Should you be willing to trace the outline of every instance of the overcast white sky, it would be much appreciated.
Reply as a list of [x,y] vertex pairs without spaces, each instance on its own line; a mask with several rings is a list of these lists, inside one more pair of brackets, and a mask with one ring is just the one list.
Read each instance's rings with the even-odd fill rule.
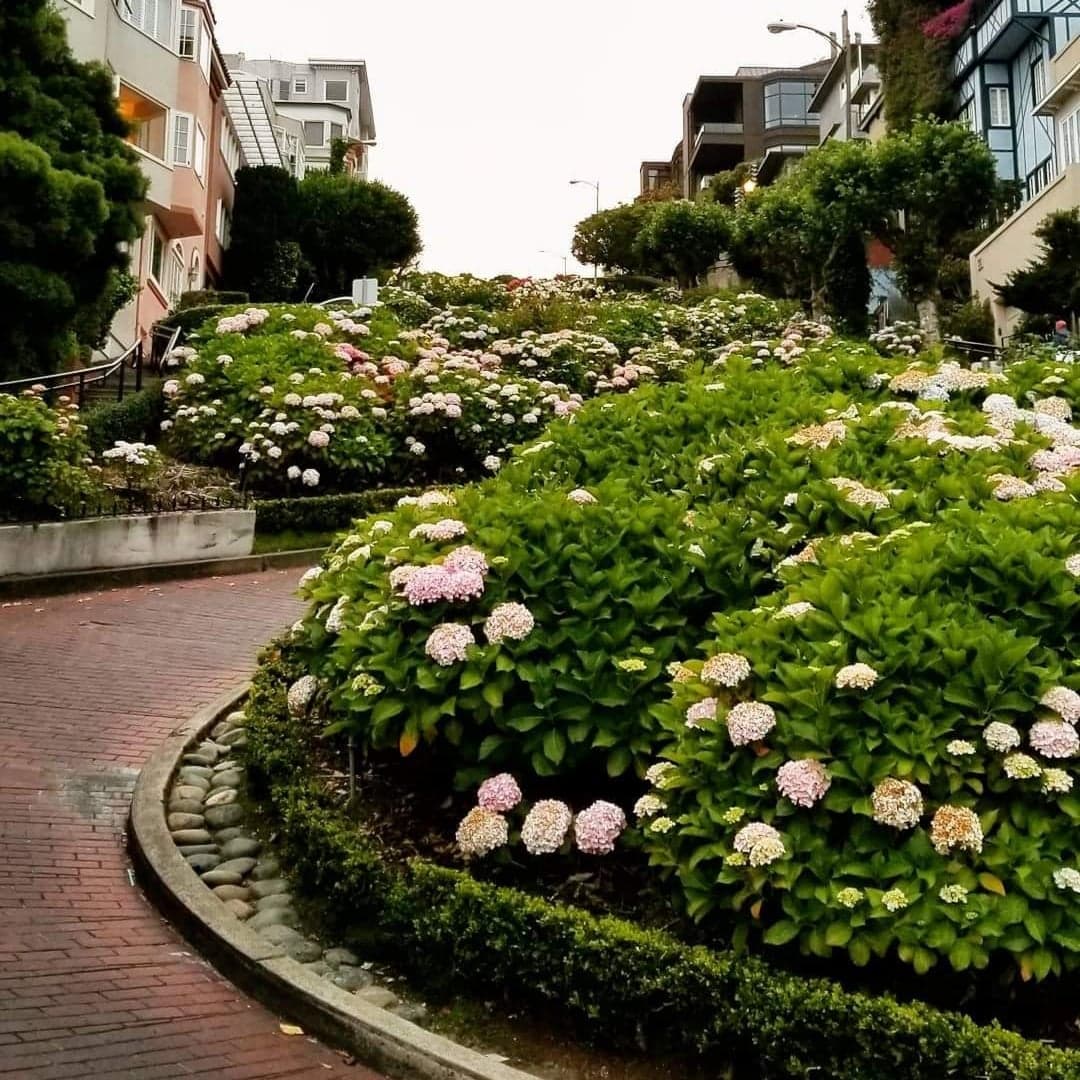
[[[778,18],[839,30],[843,3],[835,0],[545,0],[537,4],[484,0],[215,0],[219,40],[224,52],[244,51],[248,57],[301,60],[313,55],[359,57],[368,63],[378,140],[371,157],[371,175],[408,194],[420,216],[425,268],[488,275],[503,273],[549,275],[562,270],[562,259],[539,252],[568,253],[574,224],[594,208],[594,191],[567,183],[572,178],[599,180],[603,207],[636,196],[640,160],[669,158],[679,135],[681,101],[700,74],[730,74],[741,64],[806,64],[829,51],[824,41],[806,31],[769,36],[764,24]],[[872,36],[863,3],[851,4],[852,30]]]

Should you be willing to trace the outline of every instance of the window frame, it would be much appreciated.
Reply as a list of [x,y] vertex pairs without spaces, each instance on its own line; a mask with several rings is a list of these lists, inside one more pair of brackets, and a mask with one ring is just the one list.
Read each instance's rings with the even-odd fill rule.
[[[323,86],[323,100],[327,102],[332,102],[336,104],[348,104],[350,100],[348,79],[324,79]],[[335,85],[341,85],[344,90],[344,96],[340,98],[331,98],[327,90],[331,84]]]
[[194,126],[192,145],[192,167],[197,177],[204,185],[207,171],[208,143],[206,134],[200,122],[196,118]]
[[[327,147],[326,134],[326,122],[322,120],[304,120],[302,128],[304,147],[323,148]],[[321,130],[321,139],[317,142],[308,142],[308,129],[309,125],[318,125]]]
[[140,145],[130,137],[135,135],[143,125],[129,121],[130,132],[125,142],[137,152],[167,167],[172,167],[173,112],[167,105],[116,75],[114,79],[115,95],[118,102],[124,89],[159,108],[163,119],[162,152],[160,156],[152,150]]
[[198,62],[201,71],[208,84],[210,80],[211,58],[211,35],[200,11],[200,29],[198,53]]
[[[1012,96],[1010,86],[1003,84],[987,85],[987,127],[994,129],[1012,129]],[[999,109],[1003,100],[1005,108],[1005,118],[1003,123],[995,119],[995,114]]]
[[158,283],[162,286],[162,292],[171,307],[175,307],[184,291],[183,287],[187,276],[187,263],[181,240],[174,240],[168,247],[165,257],[166,264],[163,268],[166,280]]
[[229,115],[226,110],[222,116],[218,148],[230,175],[233,179],[243,159],[243,150]]
[[[172,111],[170,118],[170,137],[171,145],[170,162],[175,167],[192,167],[193,161],[193,146],[195,122],[194,116],[190,113],[179,111]],[[178,152],[180,147],[178,136],[178,128],[180,121],[185,121],[184,160],[180,159]]]
[[[194,61],[197,57],[199,51],[201,38],[201,14],[198,9],[183,3],[180,7],[178,29],[177,54],[180,58]],[[191,25],[191,31],[189,36],[185,35],[185,23],[190,16]],[[185,40],[190,42],[190,52],[184,51]]]
[[154,217],[150,216],[147,220],[148,226],[149,241],[147,251],[147,277],[154,282],[160,292],[164,295],[164,285],[161,279],[164,275],[165,257],[167,245],[167,239]]
[[227,250],[231,241],[231,209],[224,198],[218,198],[215,222],[215,237],[222,248]]
[[1047,93],[1046,74],[1046,67],[1043,56],[1039,55],[1032,60],[1030,66],[1030,72],[1032,87],[1033,101],[1036,105],[1041,102]]
[[308,94],[309,80],[308,76],[294,76],[291,81],[291,92],[295,95],[302,95],[306,96]]

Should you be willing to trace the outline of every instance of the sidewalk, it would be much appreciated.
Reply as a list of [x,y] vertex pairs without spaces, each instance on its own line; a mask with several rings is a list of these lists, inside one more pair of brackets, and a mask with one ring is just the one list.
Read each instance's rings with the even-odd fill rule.
[[282,1035],[275,1016],[221,979],[158,915],[129,880],[123,830],[138,767],[179,722],[251,673],[257,648],[296,618],[302,607],[291,594],[300,571],[291,570],[225,579],[206,579],[31,601],[0,607],[0,1077],[26,1079],[94,1077],[98,1080],[171,1080],[175,1077],[211,1076],[223,1080],[336,1076],[373,1080],[379,1077],[309,1038]]

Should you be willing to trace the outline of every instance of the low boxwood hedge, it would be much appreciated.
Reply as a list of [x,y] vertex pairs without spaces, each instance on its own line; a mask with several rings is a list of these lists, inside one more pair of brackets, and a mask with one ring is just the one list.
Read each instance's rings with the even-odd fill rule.
[[891,998],[847,991],[827,980],[786,974],[753,957],[684,944],[673,936],[475,880],[468,874],[415,859],[400,867],[387,864],[351,820],[327,801],[314,781],[313,727],[289,718],[284,692],[291,676],[270,656],[256,679],[249,704],[248,765],[277,831],[284,858],[304,888],[390,947],[395,962],[434,989],[503,997],[518,1007],[557,1011],[594,1040],[614,1047],[699,1055],[720,1071],[733,1066],[736,1076],[804,1078],[812,1073],[849,1080],[925,1080],[928,1076],[996,1080],[1071,1080],[1080,1076],[1080,1053],[1030,1041],[993,1023],[982,1027],[966,1016]]
[[189,291],[182,294],[178,306],[178,311],[183,311],[193,308],[212,305],[249,304],[249,296],[247,292],[236,290],[232,291],[222,290],[204,289],[195,291]]
[[138,442],[146,441],[156,442],[164,412],[163,398],[159,386],[153,386],[125,396],[121,401],[97,404],[87,409],[82,418],[87,428],[87,438],[93,451],[99,453],[114,446],[117,441]]
[[349,527],[355,519],[393,507],[401,496],[415,494],[416,488],[384,488],[356,493],[347,493],[321,496],[256,500],[254,506],[256,513],[256,534],[269,535],[291,530],[297,532],[330,532]]

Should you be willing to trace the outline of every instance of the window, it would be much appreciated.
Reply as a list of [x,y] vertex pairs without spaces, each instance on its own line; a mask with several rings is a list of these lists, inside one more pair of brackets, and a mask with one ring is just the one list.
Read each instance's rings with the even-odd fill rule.
[[159,283],[163,286],[163,291],[171,306],[175,307],[178,303],[183,292],[186,274],[186,264],[182,244],[178,241],[173,245],[166,260],[165,273],[165,280]]
[[957,121],[967,127],[974,132],[976,129],[976,119],[974,98],[969,98],[960,109],[957,116]]
[[68,0],[69,3],[78,8],[93,18],[94,12],[94,0]]
[[181,8],[178,48],[178,53],[182,58],[194,59],[198,50],[200,13],[193,8],[185,6]]
[[121,0],[120,7],[121,17],[130,24],[162,44],[171,48],[173,28],[172,23],[173,0]]
[[1059,160],[1059,168],[1064,169],[1070,165],[1080,162],[1080,130],[1080,110],[1076,110],[1067,117],[1059,121],[1059,144],[1058,148]]
[[803,81],[781,81],[767,84],[764,89],[765,117],[765,128],[785,126],[816,126],[819,121],[818,116],[809,111],[809,106],[815,92],[815,83]]
[[172,156],[173,164],[179,166],[190,166],[192,162],[192,150],[191,146],[192,132],[192,118],[190,114],[180,113],[175,113],[173,117],[173,152]]
[[348,101],[348,83],[344,80],[327,80],[324,84],[324,92],[325,100],[330,101],[338,101],[343,102]]
[[344,130],[342,124],[332,123],[330,125],[330,132],[331,142],[337,139],[342,139]]
[[228,168],[230,175],[234,176],[242,161],[242,149],[229,117],[226,113],[222,118],[222,124],[220,132],[220,150]]
[[990,127],[1009,127],[1011,123],[1010,94],[1008,86],[990,86],[988,90],[989,112]]
[[291,83],[287,80],[277,80],[278,99],[284,101],[288,101],[290,98]]
[[215,235],[223,248],[228,248],[231,238],[231,212],[224,200],[218,199],[215,228]]
[[325,127],[323,121],[306,121],[303,123],[304,143],[307,146],[325,146]]
[[1046,95],[1045,67],[1041,56],[1031,63],[1031,75],[1033,91],[1033,99],[1036,104],[1042,101]]
[[164,265],[165,239],[152,216],[148,221],[148,225],[150,241],[150,254],[149,273],[160,285],[164,275]]
[[293,81],[293,92],[298,95],[306,95],[308,92],[308,81],[306,77],[295,77]]
[[205,178],[207,139],[201,125],[196,122],[194,134],[194,145],[193,166],[197,177],[201,180]]
[[211,44],[211,37],[209,33],[204,30],[200,35],[199,50],[199,62],[200,68],[205,79],[209,82],[210,76]]
[[164,160],[167,155],[166,142],[167,138],[168,111],[164,106],[127,85],[120,82],[118,93],[118,111],[129,126],[127,142],[157,159]]
[[188,289],[194,291],[200,289],[202,282],[201,257],[198,248],[192,251],[191,261],[188,273]]

